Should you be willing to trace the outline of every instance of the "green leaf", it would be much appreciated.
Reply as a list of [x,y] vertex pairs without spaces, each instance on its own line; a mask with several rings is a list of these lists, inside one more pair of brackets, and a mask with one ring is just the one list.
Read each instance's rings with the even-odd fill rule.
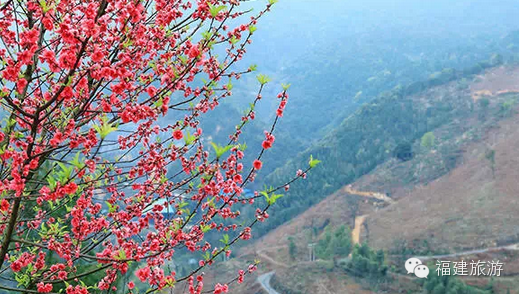
[[270,198],[267,192],[266,191],[262,191],[260,192],[265,198],[267,203],[270,204]]
[[247,148],[247,144],[245,143],[240,144],[238,145],[238,149],[241,151],[245,151]]
[[100,135],[101,139],[102,139],[106,138],[109,134],[118,129],[118,127],[117,125],[113,126],[112,125],[108,123],[108,118],[105,116],[104,115],[101,119],[101,126],[97,125],[94,125],[93,127]]
[[199,228],[201,229],[203,233],[206,233],[210,231],[211,227],[210,225],[203,225]]
[[230,43],[234,45],[234,44],[238,43],[240,39],[235,37],[234,34],[230,39]]
[[223,5],[217,6],[213,6],[212,4],[208,3],[209,8],[210,12],[210,13],[213,18],[217,16],[219,13],[220,12],[227,9],[227,6]]
[[284,196],[283,194],[275,194],[273,192],[270,198],[270,203],[269,203],[270,205],[274,204],[277,200],[278,199]]
[[206,32],[202,32],[202,34],[201,34],[204,39],[206,40],[210,40],[212,36],[212,33],[209,31],[204,31]]
[[282,87],[284,91],[286,91],[290,88],[291,84],[282,84]]
[[230,79],[227,85],[227,90],[230,91],[233,89],[233,85],[231,81]]
[[122,45],[123,45],[123,48],[127,48],[133,45],[133,41],[130,39],[126,39]]
[[232,145],[228,145],[224,147],[220,146],[213,142],[210,143],[215,151],[217,159],[219,159],[219,158],[233,147]]
[[165,174],[162,174],[161,176],[160,183],[163,184],[167,182],[168,180],[168,179]]
[[229,243],[229,236],[228,234],[224,234],[222,239],[219,240],[226,245]]
[[161,97],[160,96],[159,100],[157,100],[154,104],[156,108],[161,108],[163,104],[163,98]]
[[207,202],[208,206],[214,208],[216,207],[215,202],[216,197],[214,197]]
[[80,154],[82,152],[77,152],[74,158],[70,162],[72,165],[79,169],[83,168],[85,165],[84,163],[79,160]]
[[50,9],[47,6],[47,4],[45,0],[39,0],[39,3],[42,8],[43,12],[45,13]]
[[310,157],[309,164],[310,168],[313,168],[318,165],[321,161],[316,159],[315,160],[311,154]]
[[186,131],[186,135],[184,136],[184,140],[186,145],[190,145],[196,140],[196,136],[192,135],[191,135],[189,131]]
[[250,33],[252,34],[253,33],[257,30],[256,26],[250,25],[248,28]]
[[257,80],[261,83],[259,84],[263,85],[271,81],[271,80],[272,79],[267,76],[263,74],[259,74],[257,77]]
[[58,164],[61,168],[62,170],[61,177],[63,181],[70,179],[73,171],[73,167],[67,167],[64,163],[58,162]]
[[69,86],[72,85],[73,79],[72,75],[71,77],[70,75],[67,80],[67,84],[66,82],[65,86]]
[[48,178],[47,176],[47,181],[49,185],[49,188],[52,190],[54,190],[57,184],[56,179],[55,181],[54,177],[50,176]]
[[109,209],[109,213],[114,213],[116,210],[116,206],[111,204],[110,202],[106,201],[105,202],[107,205]]
[[14,119],[9,119],[9,121],[7,123],[7,128],[10,128],[16,124],[16,120]]
[[124,260],[128,257],[126,257],[126,252],[122,249],[120,249],[118,253],[118,254],[115,259],[118,260]]
[[267,191],[261,191],[260,193],[265,197],[266,201],[269,205],[273,205],[278,199],[284,196],[283,194],[279,194],[271,193],[271,195],[268,194]]

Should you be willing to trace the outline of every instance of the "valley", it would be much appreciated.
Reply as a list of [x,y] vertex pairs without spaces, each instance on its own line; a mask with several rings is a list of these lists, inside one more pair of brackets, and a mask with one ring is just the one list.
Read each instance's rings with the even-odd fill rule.
[[[508,264],[502,277],[491,279],[494,293],[515,293],[519,267],[512,264],[519,261],[517,221],[519,208],[519,187],[515,184],[519,176],[517,169],[519,154],[519,120],[517,105],[519,98],[514,89],[515,81],[519,79],[519,67],[499,66],[474,77],[469,82],[457,80],[427,90],[413,96],[412,101],[434,108],[434,101],[444,101],[454,97],[457,101],[457,115],[429,130],[434,136],[433,145],[426,145],[420,137],[411,142],[414,153],[412,158],[405,160],[391,157],[376,166],[373,170],[352,183],[344,186],[303,213],[256,241],[253,246],[241,249],[237,258],[231,259],[227,266],[234,268],[244,260],[258,259],[261,263],[258,284],[255,277],[235,289],[240,293],[253,293],[249,289],[267,289],[268,293],[360,293],[378,293],[366,281],[350,275],[339,265],[351,258],[324,260],[318,257],[315,261],[309,259],[316,245],[324,237],[325,227],[336,228],[342,225],[351,227],[351,244],[367,244],[375,250],[383,250],[390,268],[387,281],[378,284],[378,289],[384,289],[384,293],[402,293],[403,289],[414,292],[422,287],[421,282],[402,271],[403,260],[411,255],[418,256],[425,261],[471,259],[499,259]],[[490,279],[468,277],[462,280],[469,285],[483,286],[489,285]],[[289,242],[294,242],[298,252],[294,257],[289,253]]]

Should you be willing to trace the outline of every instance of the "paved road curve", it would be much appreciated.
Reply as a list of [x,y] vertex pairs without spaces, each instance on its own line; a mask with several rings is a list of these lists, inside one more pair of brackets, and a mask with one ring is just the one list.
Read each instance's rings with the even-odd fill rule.
[[280,293],[273,289],[270,285],[270,281],[273,276],[275,273],[276,272],[272,271],[259,276],[257,279],[257,280],[265,291],[269,294],[280,294]]

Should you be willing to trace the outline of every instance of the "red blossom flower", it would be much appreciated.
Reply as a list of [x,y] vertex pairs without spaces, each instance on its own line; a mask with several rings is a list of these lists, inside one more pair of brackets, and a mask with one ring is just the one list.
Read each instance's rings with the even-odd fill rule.
[[72,182],[68,184],[63,188],[65,193],[70,194],[74,194],[77,190],[78,187],[76,183]]
[[75,286],[69,285],[66,290],[66,294],[88,294],[88,290],[87,289],[83,287],[78,285],[74,287]]
[[176,129],[173,133],[173,138],[177,140],[181,140],[183,138],[183,134],[182,131],[177,129],[177,131]]
[[17,89],[18,93],[22,93],[25,88],[26,87],[28,83],[26,79],[22,78],[20,78],[19,80],[18,78],[17,85]]
[[213,292],[215,294],[228,293],[228,285],[226,284],[222,285],[218,283],[218,284],[215,285],[215,288]]
[[58,132],[55,133],[53,138],[49,141],[49,144],[53,147],[57,147],[60,143],[64,141],[64,137],[62,133],[58,131]]
[[145,282],[150,276],[151,272],[149,267],[143,267],[145,268],[138,269],[135,273],[137,277],[138,277],[141,282]]
[[271,148],[275,140],[275,137],[271,133],[265,132],[265,139],[262,144],[263,149],[267,149]]
[[253,165],[254,169],[258,170],[262,168],[263,163],[259,160],[255,159],[257,160],[254,160]]
[[188,55],[191,58],[195,58],[199,56],[200,55],[200,51],[198,47],[199,46],[194,46],[189,50]]
[[0,203],[0,211],[5,212],[7,212],[8,211],[10,206],[9,202],[5,199],[2,199]]
[[22,263],[18,260],[15,261],[11,263],[11,268],[13,272],[18,272],[20,271],[22,267]]
[[37,291],[41,293],[47,293],[51,292],[53,288],[52,284],[45,284],[42,282],[41,282],[37,284]]

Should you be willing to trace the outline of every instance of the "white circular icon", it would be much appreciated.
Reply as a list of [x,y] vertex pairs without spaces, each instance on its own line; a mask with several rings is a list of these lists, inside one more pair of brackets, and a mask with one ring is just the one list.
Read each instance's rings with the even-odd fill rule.
[[410,273],[414,273],[414,271],[415,267],[422,264],[422,263],[419,259],[415,258],[409,258],[405,263],[405,267],[407,271],[408,275]]
[[419,265],[414,268],[414,274],[419,278],[427,278],[428,274],[429,274],[429,270],[427,266],[422,264],[423,265]]

